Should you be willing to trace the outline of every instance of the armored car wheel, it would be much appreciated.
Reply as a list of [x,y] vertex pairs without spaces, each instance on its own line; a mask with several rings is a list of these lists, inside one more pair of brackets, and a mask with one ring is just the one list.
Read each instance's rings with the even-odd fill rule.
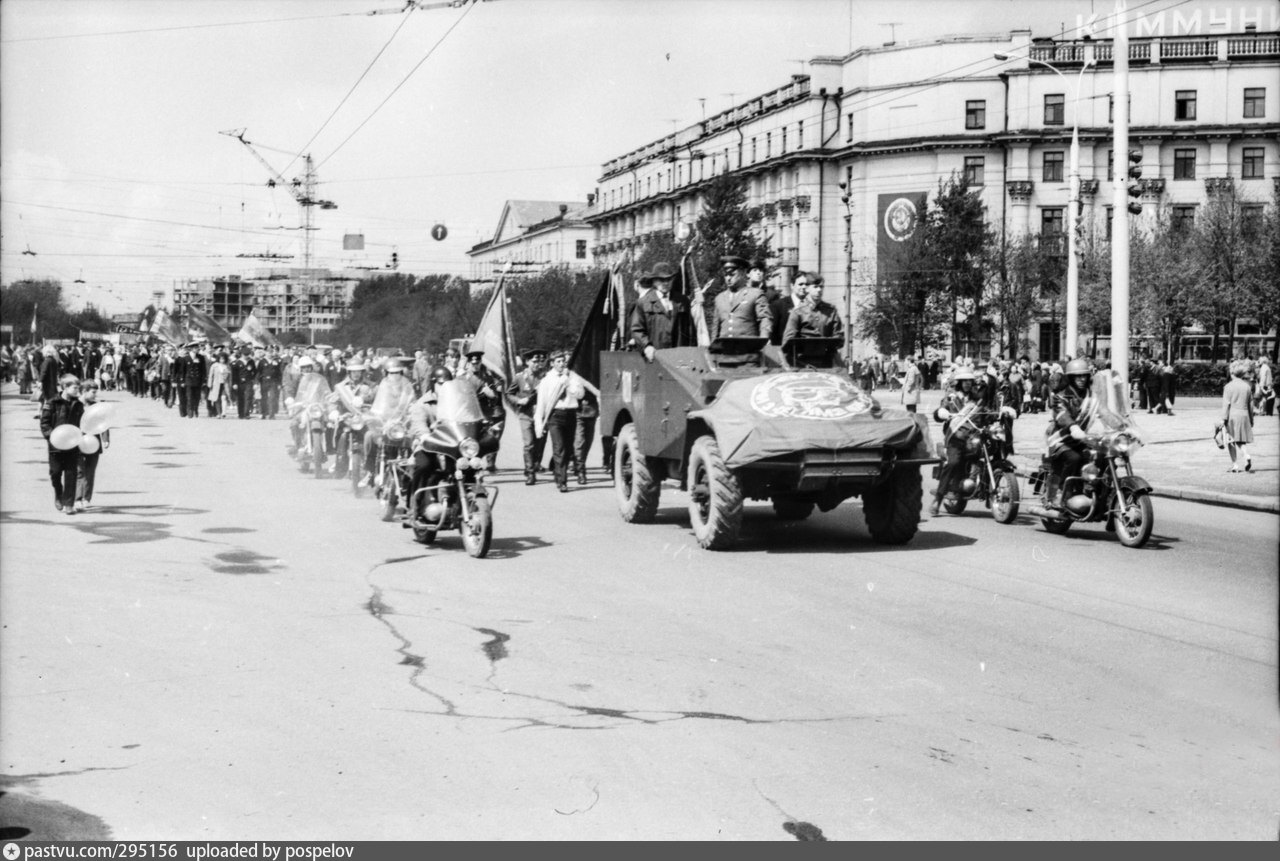
[[790,497],[781,496],[772,498],[772,503],[775,513],[780,520],[803,520],[810,516],[815,507],[813,501],[795,499]]
[[692,527],[699,545],[705,549],[714,550],[729,549],[737,540],[743,517],[743,495],[736,476],[726,467],[715,439],[706,434],[696,439],[690,453],[688,469],[689,509]]
[[868,529],[873,539],[882,544],[903,544],[911,540],[918,528],[921,513],[922,493],[922,477],[918,468],[896,468],[885,483],[862,493],[864,515]]
[[655,519],[661,488],[660,482],[654,478],[646,457],[640,451],[634,423],[628,423],[621,430],[616,441],[613,468],[615,493],[622,518],[629,523],[650,523]]

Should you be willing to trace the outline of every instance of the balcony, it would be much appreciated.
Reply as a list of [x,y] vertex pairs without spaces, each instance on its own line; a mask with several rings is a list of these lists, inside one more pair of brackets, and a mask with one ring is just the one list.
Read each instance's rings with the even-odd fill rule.
[[1280,55],[1280,36],[1251,36],[1253,37],[1227,38],[1227,56],[1231,59],[1237,59],[1253,57],[1275,57]]

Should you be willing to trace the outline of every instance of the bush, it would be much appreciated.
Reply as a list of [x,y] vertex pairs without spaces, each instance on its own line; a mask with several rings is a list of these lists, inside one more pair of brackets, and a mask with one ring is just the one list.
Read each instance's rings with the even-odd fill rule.
[[1175,364],[1177,395],[1196,396],[1214,396],[1221,395],[1223,389],[1230,378],[1227,363],[1191,363],[1189,364]]

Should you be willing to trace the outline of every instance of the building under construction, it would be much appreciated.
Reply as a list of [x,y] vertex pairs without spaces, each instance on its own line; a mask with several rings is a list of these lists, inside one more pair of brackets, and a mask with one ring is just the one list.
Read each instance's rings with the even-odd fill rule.
[[253,313],[265,328],[277,335],[288,332],[305,332],[313,339],[333,330],[348,312],[356,284],[370,274],[322,269],[282,269],[262,270],[251,276],[229,275],[206,279],[191,279],[174,284],[174,310],[183,313],[188,305],[212,316],[222,326],[233,333],[240,328],[249,314]]

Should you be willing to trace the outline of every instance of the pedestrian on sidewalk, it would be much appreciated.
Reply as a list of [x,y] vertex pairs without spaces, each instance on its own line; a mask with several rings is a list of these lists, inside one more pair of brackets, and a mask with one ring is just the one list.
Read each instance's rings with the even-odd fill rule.
[[1244,380],[1246,365],[1242,362],[1234,362],[1230,367],[1231,380],[1224,386],[1223,397],[1223,411],[1219,426],[1225,429],[1227,436],[1227,449],[1233,463],[1228,472],[1237,473],[1241,471],[1239,460],[1243,456],[1245,473],[1251,471],[1252,465],[1246,445],[1253,442],[1252,423],[1253,414],[1252,395],[1249,384]]
[[1176,393],[1176,379],[1175,368],[1171,362],[1166,361],[1160,373],[1160,407],[1157,411],[1172,416]]
[[84,406],[80,399],[80,380],[73,374],[64,374],[59,380],[59,391],[55,396],[43,403],[40,418],[41,431],[48,444],[49,472],[55,495],[55,506],[57,510],[69,515],[74,514],[78,460],[81,453],[76,446],[66,451],[55,447],[51,439],[52,432],[57,427],[69,424],[78,428],[84,411]]
[[1274,376],[1269,357],[1264,355],[1259,358],[1257,367],[1255,396],[1258,402],[1257,412],[1269,417],[1273,415],[1276,398],[1274,386]]
[[[100,455],[110,446],[110,433],[108,429],[98,434],[85,436],[88,438],[96,438],[98,445],[96,450],[91,453],[86,453],[79,447],[72,450],[79,453],[77,468],[75,510],[81,512],[89,508],[94,491],[96,471]],[[86,410],[97,402],[99,387],[97,383],[87,379],[82,386],[80,401]]]

